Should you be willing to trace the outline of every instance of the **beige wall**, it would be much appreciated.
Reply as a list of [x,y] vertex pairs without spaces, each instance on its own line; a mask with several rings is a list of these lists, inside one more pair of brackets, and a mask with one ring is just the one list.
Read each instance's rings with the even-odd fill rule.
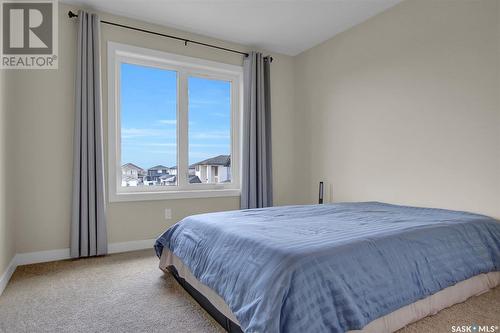
[[[59,69],[40,71],[16,71],[8,83],[10,92],[9,101],[15,108],[12,121],[9,125],[13,127],[12,138],[16,148],[10,157],[12,169],[9,177],[14,178],[15,185],[11,195],[15,220],[17,253],[64,248],[69,247],[69,229],[71,198],[73,114],[76,46],[76,20],[68,20],[66,13],[71,7],[61,4],[59,10]],[[109,243],[154,238],[171,224],[190,214],[239,208],[239,197],[226,198],[152,201],[120,203],[111,203],[108,207],[108,223]],[[293,203],[293,192],[291,188],[293,172],[289,167],[293,160],[293,147],[285,144],[293,139],[293,102],[291,98],[293,89],[293,62],[291,57],[273,54],[275,61],[272,68],[273,138],[276,145],[283,148],[274,151],[274,174],[275,200],[277,204]],[[185,47],[183,43],[114,27],[102,25],[102,60],[104,121],[107,122],[107,85],[106,48],[107,40],[233,64],[242,64],[241,56],[193,45]],[[217,41],[207,38],[123,18],[103,14],[101,18],[167,33],[175,34],[189,38],[244,50],[242,46]],[[172,207],[173,220],[163,220],[164,210]]]
[[15,247],[14,242],[15,234],[12,222],[7,211],[7,148],[7,110],[5,85],[6,77],[6,70],[0,70],[0,276],[4,273],[8,265],[12,259],[15,253]]
[[301,174],[309,176],[305,180],[308,187],[303,200],[311,202],[316,199],[316,185],[319,180],[328,181],[328,188],[333,187],[333,201],[355,201],[372,200],[474,211],[500,218],[500,155],[499,2],[494,0],[470,1],[444,1],[408,0],[385,12],[296,57],[295,69],[296,85],[295,100],[299,116],[296,131],[303,134],[300,149],[303,153]]

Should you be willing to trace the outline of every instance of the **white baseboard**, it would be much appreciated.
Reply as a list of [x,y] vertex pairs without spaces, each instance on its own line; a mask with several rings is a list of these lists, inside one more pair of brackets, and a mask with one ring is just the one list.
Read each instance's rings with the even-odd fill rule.
[[7,267],[5,271],[0,277],[0,297],[7,285],[15,270],[17,266],[15,260],[15,256],[14,256]]
[[108,246],[108,252],[109,254],[126,252],[147,249],[153,249],[154,244],[156,239],[149,239],[145,240],[133,241],[124,242],[110,243]]
[[[70,251],[69,247],[64,249],[60,249],[16,254],[9,264],[5,272],[0,277],[0,295],[2,294],[7,284],[15,270],[18,266],[39,263],[61,260],[70,259]],[[126,252],[147,249],[152,249],[155,241],[155,239],[149,239],[145,240],[122,242],[108,244],[108,252],[109,254]]]
[[15,260],[16,266],[18,266],[38,263],[54,261],[68,259],[70,258],[70,252],[69,248],[65,249],[61,249],[42,251],[26,253],[19,253],[15,255]]

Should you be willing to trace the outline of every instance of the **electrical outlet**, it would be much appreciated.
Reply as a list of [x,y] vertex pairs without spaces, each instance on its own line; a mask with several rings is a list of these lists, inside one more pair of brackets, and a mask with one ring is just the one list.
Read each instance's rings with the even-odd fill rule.
[[165,220],[173,219],[172,218],[172,210],[170,208],[166,208],[164,212],[164,216]]

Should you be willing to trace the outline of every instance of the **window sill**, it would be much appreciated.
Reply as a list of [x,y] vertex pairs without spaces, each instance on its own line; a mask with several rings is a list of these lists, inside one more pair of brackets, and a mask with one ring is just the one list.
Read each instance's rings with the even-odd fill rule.
[[109,193],[109,202],[119,202],[142,201],[162,200],[183,199],[208,198],[219,197],[236,197],[240,196],[240,189],[209,189],[205,190],[192,190],[174,191],[152,192],[147,192]]

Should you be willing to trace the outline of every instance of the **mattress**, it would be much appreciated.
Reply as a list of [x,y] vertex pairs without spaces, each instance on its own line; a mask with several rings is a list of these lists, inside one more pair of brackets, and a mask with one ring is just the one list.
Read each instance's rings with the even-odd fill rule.
[[[409,324],[436,313],[455,304],[463,302],[471,297],[480,295],[499,285],[500,285],[500,272],[491,272],[484,274],[480,274],[451,286],[423,299],[403,307],[373,321],[360,330],[352,330],[347,333],[387,333],[394,332],[404,327]],[[178,275],[182,278],[200,293],[221,313],[227,318],[236,324],[240,325],[237,319],[223,299],[214,291],[196,279],[189,270],[175,254],[168,250],[164,250],[160,258],[159,268],[167,273],[173,266]]]
[[179,258],[197,280],[214,291],[227,304],[245,332],[343,332],[362,329],[377,319],[478,275],[500,271],[500,222],[486,216],[458,211],[401,206],[372,202],[278,207],[194,215],[184,219],[167,230],[154,244],[158,255],[168,249]]

